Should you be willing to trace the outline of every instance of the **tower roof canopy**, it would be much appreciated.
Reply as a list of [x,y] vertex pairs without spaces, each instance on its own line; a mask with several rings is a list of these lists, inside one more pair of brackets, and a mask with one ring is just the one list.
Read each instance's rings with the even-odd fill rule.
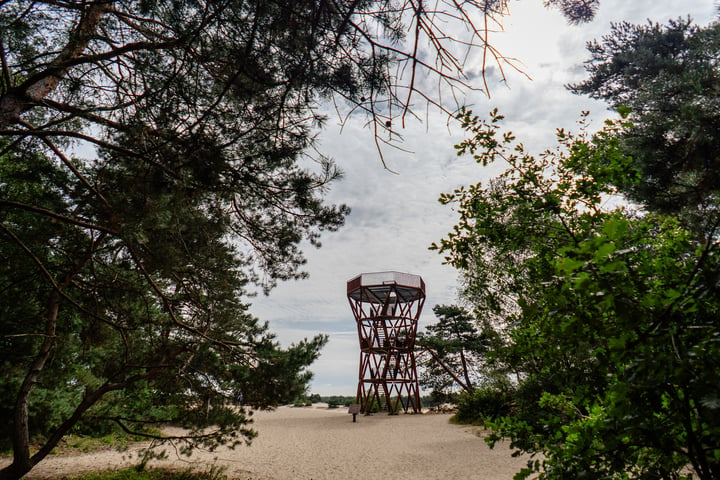
[[420,276],[406,273],[391,271],[384,272],[364,273],[355,277],[347,282],[347,296],[357,301],[376,303],[385,303],[388,297],[395,297],[397,302],[408,302],[425,297],[425,284]]

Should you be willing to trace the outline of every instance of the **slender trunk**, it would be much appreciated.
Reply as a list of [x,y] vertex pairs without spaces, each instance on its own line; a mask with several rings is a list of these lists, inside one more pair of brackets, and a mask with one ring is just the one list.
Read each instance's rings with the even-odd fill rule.
[[[185,350],[180,348],[163,358],[158,364],[148,368],[147,372],[135,375],[117,383],[106,383],[96,390],[87,392],[83,399],[73,412],[53,433],[35,455],[29,456],[29,449],[25,449],[25,455],[20,462],[15,461],[10,465],[0,471],[0,480],[18,480],[46,457],[57,445],[60,441],[77,423],[87,411],[109,392],[123,389],[139,381],[150,379],[157,375],[163,370]],[[25,425],[27,430],[27,407],[25,413]]]
[[473,393],[472,387],[470,383],[466,383],[453,372],[451,368],[447,366],[432,349],[427,348],[426,350],[447,374],[451,376],[452,379],[459,384],[461,388],[469,393]]
[[472,383],[469,376],[469,371],[466,358],[462,349],[460,353],[463,371],[464,376],[468,390],[471,394],[473,388]]
[[107,383],[98,389],[93,391],[86,391],[86,394],[71,416],[60,425],[47,440],[43,446],[30,459],[33,466],[36,465],[46,457],[57,445],[64,436],[75,426],[85,413],[89,409],[103,397],[108,392],[125,388],[131,381],[126,383],[112,384]]
[[[682,407],[681,411],[683,418],[682,422],[685,430],[687,449],[689,459],[695,470],[700,480],[714,480],[718,478],[715,474],[711,461],[706,455],[705,446],[701,440],[702,432],[696,432],[694,426],[693,417],[700,417],[700,412],[692,406],[686,394],[682,396],[676,394],[676,398],[682,403]],[[701,426],[704,422],[695,419]]]
[[52,290],[49,299],[45,322],[44,339],[37,354],[34,359],[17,395],[15,407],[11,423],[11,437],[13,448],[13,463],[0,471],[0,480],[20,478],[32,469],[35,463],[31,460],[30,453],[28,419],[28,413],[29,397],[48,358],[55,342],[55,334],[60,297],[58,290]]
[[[39,350],[30,366],[27,374],[18,392],[13,416],[10,422],[13,451],[13,463],[0,470],[0,480],[18,479],[27,474],[57,443],[57,439],[52,445],[43,455],[30,456],[28,415],[29,397],[42,371],[55,343],[55,337],[61,294],[70,284],[72,280],[91,258],[95,247],[91,246],[86,256],[76,264],[74,269],[66,275],[63,282],[59,285],[55,285],[49,296],[45,321],[44,338]],[[99,244],[107,233],[103,231],[93,244]],[[46,445],[41,451],[45,450]]]

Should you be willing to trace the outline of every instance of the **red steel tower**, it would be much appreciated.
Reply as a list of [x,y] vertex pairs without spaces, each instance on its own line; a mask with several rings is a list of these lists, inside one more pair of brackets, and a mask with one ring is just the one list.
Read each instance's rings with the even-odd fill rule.
[[347,282],[347,294],[357,325],[360,347],[360,361],[356,403],[361,404],[361,412],[370,412],[374,404],[392,414],[396,414],[401,407],[406,413],[409,409],[416,413],[420,411],[420,398],[414,350],[418,321],[425,299],[425,284],[420,276],[397,272],[363,273]]

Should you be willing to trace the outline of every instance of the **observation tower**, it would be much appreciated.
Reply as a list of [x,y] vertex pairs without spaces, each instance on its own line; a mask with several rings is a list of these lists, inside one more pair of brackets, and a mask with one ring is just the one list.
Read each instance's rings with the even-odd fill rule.
[[369,413],[374,405],[394,415],[402,408],[406,413],[409,409],[416,413],[420,411],[420,399],[414,350],[418,321],[425,299],[425,285],[421,276],[391,271],[389,272],[365,273],[347,281],[347,296],[356,321],[360,345],[360,361],[356,403],[360,404],[361,412]]

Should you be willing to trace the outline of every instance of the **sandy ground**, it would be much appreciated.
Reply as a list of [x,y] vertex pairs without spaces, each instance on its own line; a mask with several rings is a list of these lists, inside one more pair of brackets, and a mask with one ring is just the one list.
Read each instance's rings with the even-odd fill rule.
[[[392,416],[381,414],[368,416],[358,415],[356,424],[345,408],[333,409],[310,407],[300,408],[282,407],[272,412],[255,412],[255,427],[259,434],[250,447],[243,445],[234,450],[222,449],[212,452],[198,452],[188,459],[171,454],[168,460],[150,462],[151,467],[160,465],[183,469],[190,467],[206,472],[212,465],[223,466],[229,478],[245,480],[361,480],[376,478],[427,480],[475,479],[490,480],[510,480],[519,469],[527,465],[528,457],[513,458],[507,446],[496,446],[494,450],[489,449],[475,428],[450,424],[447,414],[402,415]],[[86,471],[131,466],[138,461],[132,450],[123,453],[112,450],[74,456],[52,456],[36,467],[26,478],[31,479],[51,479]]]

